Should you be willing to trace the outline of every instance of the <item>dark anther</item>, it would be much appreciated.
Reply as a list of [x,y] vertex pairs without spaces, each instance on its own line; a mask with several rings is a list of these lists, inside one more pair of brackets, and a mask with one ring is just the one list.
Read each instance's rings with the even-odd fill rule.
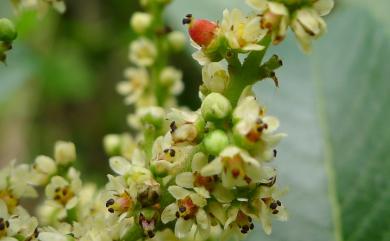
[[273,151],[273,155],[276,159],[277,154],[277,150],[275,148]]
[[180,216],[179,212],[176,212],[175,215],[178,219]]
[[186,208],[182,206],[183,207],[179,207],[179,211],[182,213],[186,211]]
[[106,203],[106,207],[108,207],[114,204],[115,202],[115,200],[113,199],[109,199]]
[[63,189],[62,193],[63,193],[64,196],[67,195],[67,189]]
[[191,19],[187,18],[184,18],[182,21],[183,26],[184,25],[189,24],[191,23]]
[[155,235],[153,231],[149,230],[148,233],[149,238],[153,238]]
[[275,209],[275,210],[272,211],[272,214],[278,214],[279,212],[279,211]]
[[55,192],[60,192],[60,187],[57,187],[55,190]]
[[6,222],[5,220],[5,224],[7,228],[10,226],[8,219]]
[[174,157],[176,153],[174,149],[170,149],[170,153],[169,153],[171,157]]
[[188,18],[192,18],[194,16],[192,14],[188,14],[184,17]]
[[58,195],[55,195],[54,199],[56,200],[60,200],[62,198]]
[[278,204],[274,202],[270,204],[270,208],[272,209],[276,209],[278,205],[276,205]]
[[252,222],[250,225],[250,229],[253,230],[254,228],[254,224]]
[[280,206],[281,206],[281,201],[279,200],[277,200],[277,205]]
[[108,210],[110,213],[114,213],[114,209],[113,208],[109,208]]
[[175,121],[172,121],[170,125],[171,133],[173,133],[177,128]]
[[169,151],[169,149],[164,149],[163,151],[164,153],[168,153]]
[[248,221],[251,222],[252,222],[252,218],[248,216]]
[[0,230],[4,230],[5,228],[5,227],[4,223],[0,223]]

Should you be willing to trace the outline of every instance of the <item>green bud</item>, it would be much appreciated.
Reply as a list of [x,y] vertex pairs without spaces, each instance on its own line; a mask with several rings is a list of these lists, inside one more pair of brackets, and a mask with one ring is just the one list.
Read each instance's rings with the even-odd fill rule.
[[208,153],[209,153],[216,156],[217,155],[227,146],[228,146],[229,142],[228,136],[221,130],[215,130],[206,136],[204,140],[204,145]]
[[232,109],[231,103],[229,101],[226,97],[218,93],[212,93],[205,97],[201,107],[201,111],[202,115],[205,120],[214,120],[223,119],[225,118],[231,113]]
[[12,42],[17,36],[17,34],[16,29],[14,25],[10,20],[5,18],[1,18],[0,21],[0,41],[8,42]]
[[112,156],[120,154],[121,146],[121,138],[119,135],[115,134],[109,134],[104,137],[103,142],[104,149],[107,154]]

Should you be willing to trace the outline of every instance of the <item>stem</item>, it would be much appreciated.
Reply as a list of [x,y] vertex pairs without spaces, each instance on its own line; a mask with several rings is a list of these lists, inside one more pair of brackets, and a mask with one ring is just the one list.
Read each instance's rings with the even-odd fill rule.
[[[268,34],[259,44],[265,47],[262,51],[254,51],[249,54],[245,60],[242,66],[238,66],[234,57],[232,61],[228,60],[229,66],[230,81],[229,85],[226,90],[225,95],[231,102],[232,106],[235,107],[240,97],[242,92],[247,86],[255,83],[258,79],[259,74],[258,73],[259,67],[269,46],[271,42],[271,38]],[[239,71],[236,70],[237,67],[239,67]]]

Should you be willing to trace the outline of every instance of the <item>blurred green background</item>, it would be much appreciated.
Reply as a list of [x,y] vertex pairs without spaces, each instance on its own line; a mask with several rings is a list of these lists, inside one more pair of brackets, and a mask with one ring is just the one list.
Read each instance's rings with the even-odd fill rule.
[[[328,18],[328,34],[315,44],[313,54],[307,56],[301,53],[292,36],[280,46],[272,49],[269,54],[279,53],[285,64],[279,73],[281,89],[275,90],[271,81],[258,84],[255,88],[260,100],[268,106],[269,113],[278,116],[282,123],[282,128],[289,136],[282,144],[276,164],[280,172],[279,185],[288,187],[290,191],[285,198],[290,214],[290,221],[286,223],[276,223],[273,234],[267,238],[260,229],[249,236],[249,240],[296,241],[390,241],[390,111],[390,70],[388,62],[390,55],[390,2],[386,0],[365,1],[361,0],[336,0],[336,8]],[[50,11],[47,16],[38,18],[34,13],[25,13],[15,19],[19,32],[19,37],[9,55],[7,66],[0,66],[0,160],[3,164],[15,158],[21,161],[31,161],[37,154],[51,154],[53,143],[58,139],[71,140],[77,144],[80,168],[89,171],[82,176],[87,180],[103,183],[108,169],[107,161],[102,149],[101,140],[106,133],[120,133],[127,130],[125,119],[131,109],[124,106],[121,99],[115,92],[115,84],[122,79],[122,70],[128,65],[127,56],[128,43],[134,36],[128,25],[130,14],[139,9],[137,1],[67,0],[68,11],[62,16]],[[224,8],[237,7],[246,8],[243,0],[176,0],[169,8],[166,17],[169,25],[176,29],[185,30],[180,24],[182,16],[190,12],[199,17],[216,20],[220,18]],[[197,87],[201,80],[200,69],[189,56],[192,51],[189,45],[185,53],[172,56],[172,62],[185,73],[186,91],[180,98],[181,103],[196,108],[199,103],[197,99]],[[0,1],[0,16],[13,16],[8,1]]]

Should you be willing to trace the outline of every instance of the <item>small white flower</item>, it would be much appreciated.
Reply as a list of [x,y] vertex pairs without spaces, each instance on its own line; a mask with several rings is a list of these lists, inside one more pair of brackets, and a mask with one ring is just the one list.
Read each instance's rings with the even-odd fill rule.
[[192,113],[173,108],[167,115],[167,118],[170,122],[170,132],[174,143],[193,143],[196,139],[198,135],[198,131],[196,125],[196,123],[199,118],[200,117],[198,113]]
[[67,209],[72,209],[77,205],[78,201],[78,193],[81,189],[82,184],[80,179],[79,174],[74,168],[70,168],[67,175],[67,180],[63,177],[59,176],[54,176],[46,187],[45,192],[47,197],[52,201],[53,205],[57,206],[61,206]]
[[202,167],[201,174],[203,176],[207,176],[220,175],[222,179],[222,183],[225,187],[230,188],[238,186],[246,186],[253,183],[258,183],[263,179],[267,179],[273,174],[269,174],[270,170],[261,166],[260,162],[253,158],[246,152],[234,146],[229,146],[222,151],[219,156],[210,163],[203,168]]
[[129,67],[131,68],[127,68],[124,72],[124,76],[126,80],[118,83],[117,88],[118,93],[124,96],[126,96],[125,101],[125,103],[129,105],[134,103],[139,100],[140,97],[145,94],[145,90],[148,86],[150,81],[148,73],[145,68],[137,68]]
[[249,232],[249,231],[254,229],[253,218],[254,220],[255,216],[245,212],[245,211],[238,207],[232,206],[227,211],[227,219],[224,225],[224,230],[222,236],[222,240],[229,240],[233,237],[237,239],[241,240],[245,237],[243,236]]
[[170,92],[175,95],[179,94],[183,91],[184,87],[182,80],[182,72],[174,67],[168,66],[163,69],[160,74],[160,80],[163,85],[164,86],[168,88],[169,92]]
[[243,143],[243,145],[251,149],[254,155],[262,161],[271,161],[276,155],[276,147],[279,143],[286,135],[282,133],[275,133],[279,126],[279,120],[275,117],[265,115],[265,109],[259,104],[253,96],[248,96],[248,97],[241,99],[233,114],[233,119],[235,123],[234,128],[234,132]]
[[155,45],[148,39],[144,37],[142,37],[130,43],[129,57],[130,61],[139,66],[149,66],[153,64],[157,56],[157,50]]
[[75,145],[71,142],[59,141],[57,141],[55,145],[54,156],[55,157],[55,161],[60,165],[68,165],[76,160],[76,149]]
[[210,195],[214,196],[219,202],[226,203],[231,202],[234,198],[233,193],[221,185],[215,177],[209,176],[203,176],[200,174],[203,167],[208,164],[208,159],[206,155],[201,152],[194,154],[194,156],[191,164],[192,168],[192,172],[185,172],[181,173],[176,176],[176,184],[182,187],[192,189],[201,196],[205,198],[210,198]]
[[204,86],[211,92],[216,92],[223,93],[227,87],[229,83],[229,75],[225,68],[219,63],[215,62],[214,62],[207,64],[203,67],[202,72],[202,78]]
[[253,206],[257,212],[256,216],[257,215],[260,219],[263,228],[266,234],[271,234],[272,228],[272,218],[275,218],[280,221],[287,221],[288,217],[288,214],[283,204],[279,199],[283,194],[284,192],[278,190],[276,186],[272,185],[271,187],[265,186],[260,186],[257,191],[258,198],[253,201]]
[[208,216],[206,212],[203,208],[206,206],[207,202],[205,198],[196,193],[187,190],[181,187],[177,186],[171,186],[167,189],[171,194],[177,201],[167,206],[164,210],[161,215],[161,219],[164,224],[176,220],[175,229],[175,234],[177,238],[181,239],[187,237],[190,233],[194,225],[197,231],[202,238],[206,239],[209,235],[210,225],[210,221]]
[[314,40],[319,38],[322,34],[326,32],[326,24],[319,14],[315,9],[309,8],[302,8],[296,12],[294,18],[292,19],[291,26],[302,48],[306,52],[310,52],[311,48],[311,42]]
[[135,32],[140,33],[144,33],[150,26],[152,22],[153,18],[149,13],[139,12],[137,12],[133,14],[130,21],[131,26]]
[[172,175],[178,173],[183,169],[188,158],[191,154],[195,146],[189,145],[184,145],[180,146],[175,144],[173,140],[170,131],[164,136],[158,137],[153,144],[151,165],[155,172],[161,175]]
[[260,17],[248,17],[243,14],[239,9],[234,9],[230,11],[226,9],[223,13],[223,19],[221,23],[221,31],[226,38],[231,48],[243,51],[259,51],[265,48],[262,46],[257,43],[265,37],[266,31],[260,28]]
[[168,34],[167,39],[172,49],[173,49],[176,51],[182,50],[184,47],[186,42],[186,38],[184,34],[182,32],[178,31],[173,31]]

